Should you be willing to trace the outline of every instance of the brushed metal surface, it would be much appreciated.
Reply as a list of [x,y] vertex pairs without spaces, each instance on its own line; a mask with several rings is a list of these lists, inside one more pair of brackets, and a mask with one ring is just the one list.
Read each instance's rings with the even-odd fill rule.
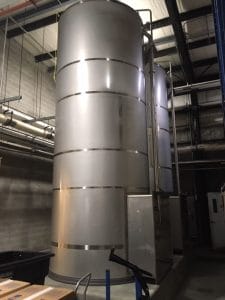
[[129,186],[140,187],[148,187],[148,175],[146,166],[147,164],[147,157],[142,155],[124,152],[99,150],[100,151],[93,151],[70,153],[55,157],[54,160],[53,188],[61,187],[59,188],[82,186],[121,186],[125,187]]
[[172,250],[170,230],[170,219],[168,198],[159,199],[155,199],[150,195],[128,195],[128,239],[129,243],[128,252],[129,261],[150,272],[157,283],[159,283],[172,266]]
[[134,67],[120,62],[101,60],[87,61],[83,60],[75,64],[70,65],[59,72],[57,76],[58,80],[57,89],[57,101],[69,95],[73,95],[79,93],[85,93],[93,91],[102,91],[118,93],[124,93],[129,95],[132,97],[139,98],[144,102],[144,76],[143,72],[139,70]]
[[58,69],[69,63],[82,59],[91,58],[105,58],[122,60],[142,68],[142,57],[140,54],[140,50],[142,46],[142,40],[140,39],[141,31],[141,20],[136,12],[130,8],[124,5],[114,1],[98,0],[100,1],[83,1],[83,3],[77,4],[68,9],[61,18],[59,29],[59,38],[58,42],[60,50],[58,53]]
[[84,95],[74,96],[63,101],[57,104],[57,115],[56,122],[57,134],[55,148],[55,153],[66,151],[70,149],[99,148],[122,148],[147,152],[146,135],[145,105],[132,98],[128,97],[105,94],[95,94],[91,95]]
[[59,36],[58,59],[56,129],[53,188],[54,192],[52,237],[52,248],[55,255],[50,264],[50,276],[63,282],[74,281],[91,271],[94,284],[104,284],[105,270],[110,269],[112,282],[123,282],[128,276],[126,269],[108,262],[109,250],[113,245],[119,248],[117,253],[126,259],[127,253],[127,218],[126,199],[127,193],[148,193],[148,175],[144,86],[144,80],[142,60],[142,35],[141,22],[137,13],[130,8],[120,3],[113,1],[98,0],[94,1],[85,1],[72,6],[63,13],[59,23]]

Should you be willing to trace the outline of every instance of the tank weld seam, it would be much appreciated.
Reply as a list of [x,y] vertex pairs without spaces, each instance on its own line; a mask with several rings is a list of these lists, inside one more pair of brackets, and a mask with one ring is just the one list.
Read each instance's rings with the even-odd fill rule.
[[77,152],[81,152],[98,151],[109,151],[126,152],[136,154],[140,154],[146,156],[148,156],[149,155],[145,152],[137,150],[121,148],[84,148],[82,149],[73,149],[65,151],[62,151],[54,154],[54,157],[64,154],[67,154]]
[[170,131],[168,129],[160,127],[159,129],[164,131],[168,133],[170,133]]
[[68,249],[81,250],[86,250],[84,251],[93,250],[109,250],[114,248],[115,249],[123,249],[124,247],[125,246],[121,244],[105,245],[88,245],[74,244],[70,244],[59,242],[51,242],[51,245],[58,248]]
[[148,187],[141,187],[125,186],[71,186],[69,187],[62,187],[56,188],[58,187],[53,188],[53,191],[70,190],[78,190],[95,189],[121,189],[125,190],[129,189],[144,190],[148,190]]
[[172,170],[172,168],[171,167],[163,166],[159,165],[161,166],[158,166],[159,170],[160,168],[163,169]]
[[140,72],[144,74],[144,70],[136,65],[123,60],[118,59],[106,58],[87,58],[85,59],[79,59],[68,63],[57,70],[57,75],[64,69],[72,65],[83,62],[87,61],[104,61],[111,62],[109,61],[121,63],[127,65],[128,65],[135,68],[136,69]]
[[139,97],[133,96],[126,93],[117,92],[111,91],[88,91],[84,92],[79,92],[71,94],[70,94],[59,99],[57,102],[58,103],[68,98],[75,96],[90,94],[111,94],[120,96],[124,96],[132,98],[136,101],[137,101],[145,105],[146,105],[146,104],[143,99],[142,99]]

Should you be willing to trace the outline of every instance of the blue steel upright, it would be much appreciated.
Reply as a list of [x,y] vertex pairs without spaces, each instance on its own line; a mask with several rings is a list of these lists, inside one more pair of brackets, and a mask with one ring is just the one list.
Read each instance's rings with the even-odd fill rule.
[[225,123],[225,1],[223,0],[212,0],[213,4],[213,9],[214,19],[215,29],[217,48],[219,62],[220,74],[221,85],[222,97],[222,103],[224,118],[224,125]]

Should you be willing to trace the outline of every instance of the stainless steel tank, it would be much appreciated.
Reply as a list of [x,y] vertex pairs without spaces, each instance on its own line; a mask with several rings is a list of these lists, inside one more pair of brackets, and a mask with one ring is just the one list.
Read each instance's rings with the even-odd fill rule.
[[170,136],[169,123],[168,100],[167,91],[167,80],[165,71],[158,65],[154,63],[154,74],[153,79],[154,89],[154,93],[156,109],[156,122],[158,154],[158,162],[159,184],[159,189],[164,192],[169,193],[173,191],[172,169],[171,154]]
[[57,85],[56,134],[54,164],[54,199],[53,212],[52,247],[55,257],[51,260],[49,276],[55,280],[72,283],[85,274],[91,271],[94,284],[103,284],[106,268],[111,270],[112,283],[120,283],[126,281],[128,277],[126,269],[107,261],[111,247],[117,249],[117,253],[123,257],[127,257],[127,219],[126,198],[127,194],[143,194],[148,192],[148,172],[146,130],[144,78],[142,60],[142,36],[141,21],[137,13],[128,6],[115,1],[95,0],[97,1],[80,1],[65,11],[60,19],[59,28]]

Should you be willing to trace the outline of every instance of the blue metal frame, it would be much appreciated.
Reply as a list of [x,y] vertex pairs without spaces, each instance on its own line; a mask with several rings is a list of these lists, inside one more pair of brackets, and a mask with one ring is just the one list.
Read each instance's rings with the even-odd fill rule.
[[135,284],[136,296],[136,300],[141,300],[142,298],[142,288],[140,283],[138,279],[136,277],[135,279]]
[[105,278],[106,292],[106,300],[110,300],[111,296],[110,283],[110,270],[106,270],[105,274]]
[[222,103],[224,119],[224,126],[225,124],[225,1],[223,0],[213,0],[213,10],[215,29],[216,39],[219,64],[220,72],[221,87],[222,95]]

